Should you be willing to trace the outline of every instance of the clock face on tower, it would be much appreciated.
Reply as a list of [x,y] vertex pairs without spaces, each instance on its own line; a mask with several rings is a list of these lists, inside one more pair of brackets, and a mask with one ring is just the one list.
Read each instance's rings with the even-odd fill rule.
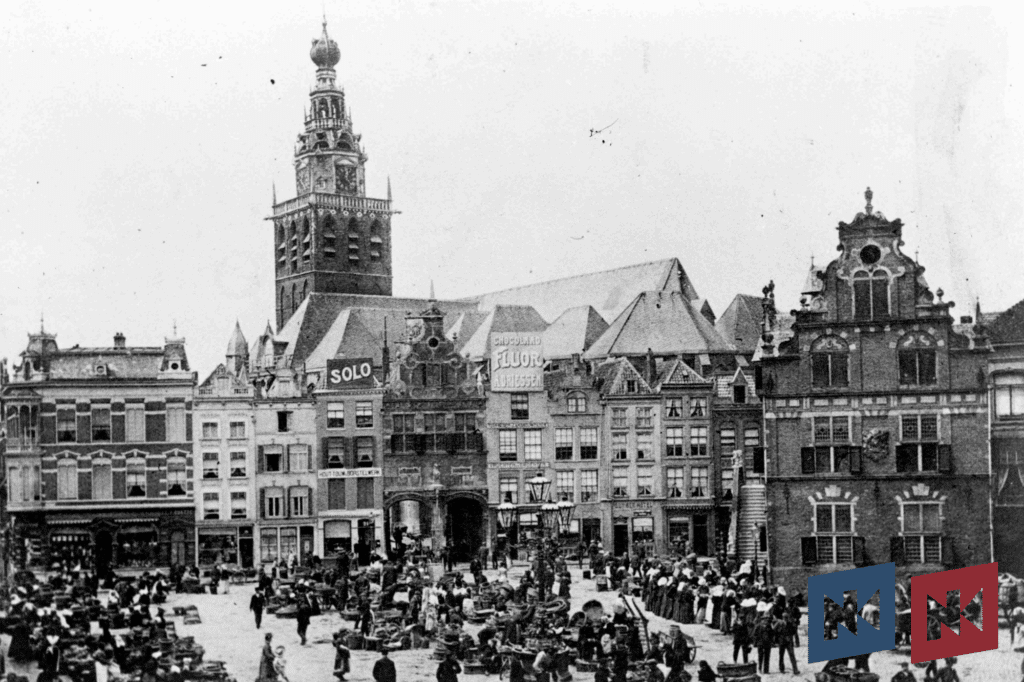
[[335,170],[335,190],[340,193],[355,193],[358,188],[358,183],[357,170],[354,166],[338,163]]

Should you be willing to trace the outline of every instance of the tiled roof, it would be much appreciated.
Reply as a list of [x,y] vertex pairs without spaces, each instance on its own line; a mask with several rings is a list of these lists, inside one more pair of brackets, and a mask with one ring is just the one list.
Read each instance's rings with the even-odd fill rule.
[[[653,393],[653,389],[629,359],[620,357],[609,359],[597,366],[594,371],[599,383],[600,392],[604,395],[618,395],[635,394],[640,395]],[[627,391],[627,383],[630,379],[636,381],[636,391],[632,392]]]
[[665,363],[659,375],[659,385],[683,385],[706,384],[711,382],[703,378],[699,374],[679,358]]
[[608,329],[609,325],[592,306],[587,305],[568,309],[559,316],[546,330],[543,338],[544,344],[544,353],[546,360],[568,358],[575,354],[582,354]]
[[737,350],[747,353],[753,353],[760,340],[763,311],[761,297],[741,294],[737,294],[715,325],[716,329],[725,340],[736,346]]
[[491,334],[495,332],[544,332],[549,326],[535,309],[529,306],[497,305],[487,316],[461,348],[460,354],[473,360],[479,360],[489,357]]
[[248,345],[240,326],[240,324],[236,319],[236,325],[228,344],[226,355],[243,357],[248,354]]
[[[456,350],[460,352],[473,334],[484,322],[488,318],[489,314],[485,312],[460,312],[451,321],[446,332],[446,336],[455,343]],[[446,327],[448,322],[446,318]]]
[[991,336],[992,343],[998,345],[1020,343],[1024,342],[1024,299],[998,316],[995,320],[989,324],[989,332]]
[[[348,357],[374,357],[376,362],[380,362],[384,318],[388,319],[389,338],[398,339],[404,334],[406,313],[418,314],[430,306],[430,300],[366,295],[311,293],[273,339],[288,344],[284,354],[291,355],[293,364],[306,362],[307,367],[324,366],[326,359],[340,353]],[[437,304],[446,315],[446,320],[455,318],[458,313],[475,310],[475,304],[463,301],[442,301]],[[359,309],[357,313],[340,318],[348,309]]]
[[478,303],[483,311],[500,304],[532,305],[546,320],[554,320],[568,309],[585,305],[591,306],[606,320],[615,318],[640,291],[682,291],[690,301],[699,297],[678,259],[673,258],[604,271],[584,274],[480,295],[466,300]]
[[721,337],[714,327],[680,292],[649,291],[640,293],[585,354],[587,358],[599,358],[609,356],[636,356],[645,354],[650,349],[657,356],[671,355],[734,352],[735,348]]

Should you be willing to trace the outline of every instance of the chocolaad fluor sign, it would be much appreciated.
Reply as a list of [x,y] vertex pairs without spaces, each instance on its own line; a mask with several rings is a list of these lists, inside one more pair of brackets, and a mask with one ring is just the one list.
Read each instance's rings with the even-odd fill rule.
[[518,332],[516,333],[492,333],[490,362],[492,391],[519,392],[543,391],[543,371],[544,363],[542,337],[539,333]]

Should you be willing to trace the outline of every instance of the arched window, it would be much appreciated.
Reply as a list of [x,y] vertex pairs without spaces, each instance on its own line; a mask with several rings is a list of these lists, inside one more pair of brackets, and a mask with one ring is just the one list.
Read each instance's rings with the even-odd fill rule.
[[856,273],[853,280],[854,298],[854,320],[881,320],[889,317],[889,279],[887,273],[881,270],[877,270],[872,273],[861,271]]
[[936,366],[936,354],[937,342],[929,334],[921,332],[914,332],[903,337],[898,344],[898,357],[900,384],[905,385],[933,385],[937,383]]
[[293,283],[291,294],[291,309],[293,313],[298,307],[299,303],[297,296],[297,286]]
[[812,344],[811,353],[812,385],[821,388],[849,386],[849,352],[847,343],[839,337],[830,335],[819,338]]
[[567,411],[570,413],[582,413],[587,411],[587,405],[586,396],[581,393],[573,393],[568,396],[567,401]]
[[303,285],[302,294],[302,299],[300,300],[305,300],[308,294],[308,281],[306,281]]

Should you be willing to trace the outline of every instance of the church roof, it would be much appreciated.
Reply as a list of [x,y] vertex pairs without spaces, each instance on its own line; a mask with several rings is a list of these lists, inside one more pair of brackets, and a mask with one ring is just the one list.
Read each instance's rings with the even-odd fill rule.
[[740,352],[753,353],[760,339],[763,312],[761,297],[749,295],[737,294],[714,326],[724,340],[731,342]]
[[588,360],[610,356],[641,356],[650,350],[657,356],[688,354],[726,353],[735,351],[734,347],[722,338],[711,324],[680,291],[649,291],[641,293],[626,307],[605,332],[586,353]]
[[460,354],[473,360],[480,360],[488,357],[491,349],[490,340],[491,334],[495,332],[543,332],[549,326],[535,309],[529,306],[499,305],[494,307],[461,348]]
[[543,336],[544,352],[545,359],[569,358],[574,354],[583,354],[610,326],[592,306],[586,305],[567,309],[548,327]]
[[590,305],[605,319],[614,319],[640,291],[682,291],[689,300],[697,299],[698,295],[677,258],[671,258],[609,270],[583,274],[489,293],[466,299],[479,304],[481,310],[488,310],[499,304],[513,304],[533,306],[545,320],[554,320],[569,308]]

